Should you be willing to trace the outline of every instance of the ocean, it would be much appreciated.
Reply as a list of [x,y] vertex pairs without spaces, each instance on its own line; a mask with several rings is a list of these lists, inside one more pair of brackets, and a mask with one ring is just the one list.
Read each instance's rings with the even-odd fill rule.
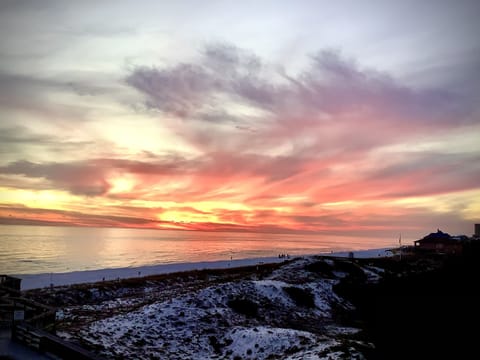
[[370,237],[357,237],[322,235],[249,233],[241,232],[212,232],[111,228],[0,225],[0,274],[27,274],[56,273],[113,268],[135,267],[151,265],[182,263],[278,256],[278,254],[301,255],[324,253],[335,251],[356,250],[395,246],[395,240]]

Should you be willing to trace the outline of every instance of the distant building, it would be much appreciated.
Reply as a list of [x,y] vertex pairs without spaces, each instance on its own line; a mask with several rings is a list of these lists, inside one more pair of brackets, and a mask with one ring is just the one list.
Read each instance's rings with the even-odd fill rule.
[[475,230],[474,235],[475,237],[479,237],[480,239],[480,224],[475,224]]
[[21,286],[21,279],[6,275],[0,275],[0,286],[15,290],[20,290]]
[[414,246],[416,250],[433,252],[442,253],[447,253],[451,254],[460,253],[463,251],[463,237],[453,237],[448,234],[441,231],[442,230],[438,230],[434,233],[431,233],[423,238],[414,242]]

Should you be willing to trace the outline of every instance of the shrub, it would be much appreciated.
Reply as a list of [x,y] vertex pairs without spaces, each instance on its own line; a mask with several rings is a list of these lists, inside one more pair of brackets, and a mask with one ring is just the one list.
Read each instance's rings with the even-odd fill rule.
[[232,310],[240,314],[244,315],[248,317],[254,317],[258,315],[258,304],[248,299],[242,298],[237,298],[228,301],[227,304]]
[[317,273],[327,277],[332,277],[332,269],[330,265],[323,261],[315,261],[317,262],[310,263],[305,266],[305,269],[310,272]]
[[313,308],[315,307],[314,296],[309,290],[296,287],[291,286],[293,287],[286,287],[282,289],[287,293],[287,294],[295,303],[297,306],[301,306],[309,308]]

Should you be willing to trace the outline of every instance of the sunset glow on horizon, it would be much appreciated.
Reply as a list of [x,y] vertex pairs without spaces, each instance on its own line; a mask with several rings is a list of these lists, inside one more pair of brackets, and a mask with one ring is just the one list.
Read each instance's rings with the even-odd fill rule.
[[473,233],[473,223],[480,222],[480,49],[478,41],[480,6],[473,1],[378,2],[278,1],[247,2],[211,1],[201,4],[187,0],[178,2],[134,1],[112,2],[12,1],[0,2],[0,110],[0,224],[30,224],[226,231],[241,231],[396,236],[400,233],[413,237],[440,228],[452,233]]

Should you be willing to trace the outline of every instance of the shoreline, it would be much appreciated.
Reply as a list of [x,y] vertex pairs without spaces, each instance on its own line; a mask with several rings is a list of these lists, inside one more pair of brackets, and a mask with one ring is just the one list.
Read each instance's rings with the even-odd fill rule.
[[[136,278],[154,275],[173,273],[196,270],[238,268],[238,267],[258,265],[270,263],[279,263],[288,259],[284,257],[262,257],[258,258],[251,258],[215,261],[193,262],[160,264],[135,267],[112,268],[89,270],[84,270],[60,273],[18,274],[12,276],[22,279],[21,287],[21,291],[43,288],[51,286],[65,286],[77,284],[100,282],[131,278]],[[301,257],[318,256],[349,257],[352,252],[355,258],[373,258],[391,256],[388,250],[392,248],[373,249],[352,251],[345,251],[325,253],[300,255],[291,256],[290,259]]]

